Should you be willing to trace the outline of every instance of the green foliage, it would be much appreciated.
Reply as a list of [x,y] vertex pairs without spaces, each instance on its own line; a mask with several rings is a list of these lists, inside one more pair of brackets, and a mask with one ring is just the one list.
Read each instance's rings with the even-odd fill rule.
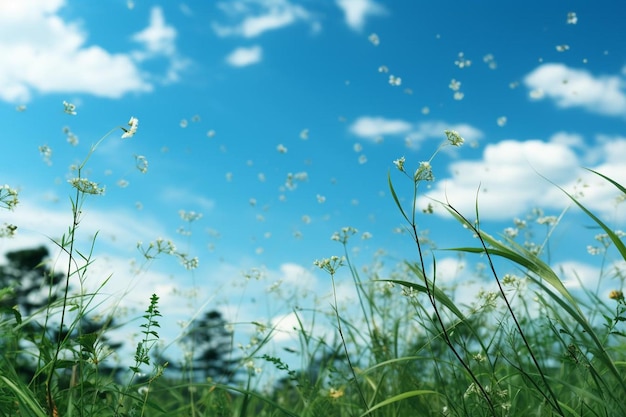
[[[315,313],[331,319],[337,331],[331,342],[305,327],[299,308],[293,306],[299,343],[298,357],[302,366],[297,370],[285,357],[262,352],[276,332],[254,321],[263,337],[241,351],[241,357],[233,354],[233,333],[219,311],[211,310],[189,322],[179,341],[188,348],[187,360],[167,359],[159,347],[162,319],[158,294],[152,294],[139,326],[139,337],[130,366],[110,365],[111,353],[122,350],[122,344],[110,341],[109,334],[116,326],[115,313],[94,317],[97,292],[85,291],[92,260],[93,243],[85,251],[77,247],[77,232],[85,197],[102,194],[103,188],[82,177],[83,169],[98,144],[76,170],[77,177],[70,181],[76,192],[71,200],[72,224],[55,245],[69,259],[64,273],[56,273],[48,264],[49,251],[43,247],[7,253],[8,265],[0,265],[0,416],[52,417],[57,416],[255,416],[264,417],[441,415],[446,416],[626,416],[626,330],[626,302],[621,288],[611,292],[608,299],[586,288],[582,297],[565,286],[562,272],[552,268],[542,252],[558,223],[558,217],[543,244],[520,244],[508,235],[501,239],[483,230],[477,209],[475,221],[470,221],[450,204],[440,203],[478,243],[446,250],[461,257],[479,256],[487,267],[473,279],[485,286],[470,305],[460,304],[456,295],[470,284],[443,278],[436,258],[417,225],[416,199],[420,183],[432,181],[431,158],[408,174],[404,157],[393,162],[410,184],[410,203],[406,207],[389,173],[388,182],[392,197],[415,247],[416,259],[386,266],[381,258],[360,270],[350,258],[349,243],[357,229],[346,227],[332,237],[343,246],[343,255],[315,261],[315,265],[330,275],[334,291],[336,274],[347,269],[357,296],[357,309],[343,309],[334,295],[329,311],[320,307]],[[612,246],[622,260],[626,260],[626,248],[620,235],[572,195],[564,193],[605,234],[605,247]],[[198,261],[176,250],[170,241],[159,240],[140,249],[148,262],[163,252],[176,256],[190,270]],[[272,386],[256,386],[257,360],[272,368],[279,378]],[[12,210],[19,201],[15,192],[3,186],[0,198]],[[459,146],[464,142],[457,132],[446,131],[447,141],[443,146]],[[625,195],[626,188],[601,173],[591,171]],[[123,134],[133,136],[138,124],[132,118]]]

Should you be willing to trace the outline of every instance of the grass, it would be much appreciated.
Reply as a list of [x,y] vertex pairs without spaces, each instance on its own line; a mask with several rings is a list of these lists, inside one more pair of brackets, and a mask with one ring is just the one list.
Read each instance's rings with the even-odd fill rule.
[[[415,249],[415,258],[387,266],[383,257],[360,269],[349,257],[350,239],[357,231],[347,226],[332,237],[343,246],[344,254],[314,262],[330,276],[334,290],[337,271],[348,269],[357,298],[357,309],[345,310],[334,297],[331,310],[314,312],[321,317],[332,317],[337,331],[332,341],[319,337],[300,320],[298,307],[292,306],[298,321],[301,367],[293,370],[286,359],[262,353],[278,329],[264,329],[256,343],[243,349],[243,355],[230,361],[237,371],[238,378],[193,378],[192,362],[173,373],[157,350],[162,323],[158,295],[146,293],[147,307],[138,326],[140,337],[132,362],[121,369],[111,365],[111,346],[106,335],[116,327],[114,311],[94,325],[92,314],[97,308],[97,296],[106,285],[106,279],[95,292],[86,291],[94,247],[78,248],[76,242],[84,200],[95,194],[102,194],[101,186],[83,177],[84,167],[108,133],[94,146],[70,182],[74,194],[71,200],[72,221],[63,237],[55,242],[67,262],[61,280],[55,270],[46,270],[48,301],[32,312],[0,303],[0,416],[299,416],[611,416],[626,416],[625,341],[626,302],[620,287],[607,298],[587,288],[582,296],[572,294],[564,284],[561,272],[553,270],[544,257],[553,231],[559,226],[560,217],[550,221],[546,240],[538,244],[518,243],[511,232],[497,238],[483,229],[478,208],[473,221],[446,202],[440,202],[459,223],[459,230],[473,238],[474,245],[447,249],[461,257],[477,257],[485,266],[479,279],[490,284],[468,305],[461,304],[453,294],[467,290],[466,283],[454,283],[439,275],[437,258],[417,226],[420,213],[415,204],[422,183],[432,181],[431,161],[422,162],[412,174],[406,170],[404,157],[393,162],[409,185],[411,205],[404,206],[391,172],[388,177],[389,189]],[[613,230],[572,195],[563,193],[604,233],[605,248],[612,247],[626,261],[626,248],[619,233]],[[139,249],[147,261],[162,253],[173,255],[189,270],[198,263],[166,241],[159,240]],[[259,361],[281,377],[272,387],[260,387],[254,383]],[[6,185],[0,189],[0,209],[19,209],[17,192]],[[464,140],[455,132],[446,130],[447,141],[441,146],[460,146]],[[0,301],[13,300],[15,287],[0,291]],[[600,173],[593,172],[625,194],[626,188]],[[122,128],[125,138],[133,135],[138,125],[131,118],[130,129]],[[15,231],[15,226],[6,226],[6,236]],[[70,283],[79,283],[76,292]]]

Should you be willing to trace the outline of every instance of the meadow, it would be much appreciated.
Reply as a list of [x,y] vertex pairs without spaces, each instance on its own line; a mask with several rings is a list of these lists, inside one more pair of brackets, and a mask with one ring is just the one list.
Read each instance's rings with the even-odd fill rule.
[[[302,321],[298,329],[300,367],[295,367],[282,357],[263,351],[277,331],[259,326],[259,337],[244,349],[236,349],[232,328],[216,311],[193,319],[182,338],[184,358],[171,358],[159,346],[159,336],[168,322],[159,309],[159,294],[145,293],[145,312],[132,323],[140,336],[131,359],[122,360],[114,354],[122,347],[108,336],[120,326],[116,309],[98,311],[98,294],[105,291],[107,279],[98,284],[96,291],[88,290],[94,258],[92,246],[83,247],[77,242],[86,199],[103,198],[104,187],[85,176],[89,162],[102,142],[133,138],[140,122],[132,117],[127,124],[112,130],[93,146],[66,184],[70,200],[71,222],[55,245],[65,266],[56,270],[46,263],[47,251],[25,251],[8,256],[9,264],[2,269],[4,287],[0,291],[0,416],[369,416],[626,416],[626,365],[624,276],[615,259],[626,260],[623,233],[610,227],[573,195],[561,190],[598,230],[595,243],[580,241],[610,270],[597,279],[613,279],[614,289],[607,295],[587,287],[573,295],[564,284],[561,271],[550,268],[548,248],[562,216],[543,216],[538,207],[532,219],[518,222],[504,233],[492,232],[481,222],[478,200],[475,213],[462,213],[446,202],[432,202],[446,209],[471,244],[462,247],[437,249],[423,235],[419,225],[428,213],[417,207],[417,199],[425,185],[433,181],[432,167],[441,148],[463,146],[464,139],[454,130],[441,131],[442,144],[431,157],[411,167],[404,157],[392,161],[388,179],[390,197],[406,230],[398,239],[398,245],[413,245],[414,257],[396,262],[381,256],[366,264],[353,262],[349,245],[357,230],[346,226],[331,237],[342,247],[343,255],[316,259],[313,253],[310,262],[328,274],[334,288],[337,271],[348,271],[359,303],[350,312],[340,308],[336,298],[313,312],[334,322],[333,337],[320,337]],[[466,291],[461,283],[451,284],[437,269],[437,259],[443,251],[477,260],[483,267],[474,271],[478,282],[488,283],[469,304],[459,302],[455,295]],[[185,269],[193,270],[198,262],[162,239],[137,248],[146,262],[160,255],[175,257]],[[19,193],[9,185],[0,187],[0,209],[20,210]],[[595,170],[593,174],[626,196],[626,188]],[[270,369],[278,378],[270,385],[257,383],[260,373]],[[1,235],[4,240],[19,232],[19,225],[4,224]],[[533,223],[549,227],[544,235],[528,233]],[[33,287],[44,293],[44,298],[28,297]],[[66,113],[73,105],[65,103]],[[137,166],[147,168],[146,160]]]

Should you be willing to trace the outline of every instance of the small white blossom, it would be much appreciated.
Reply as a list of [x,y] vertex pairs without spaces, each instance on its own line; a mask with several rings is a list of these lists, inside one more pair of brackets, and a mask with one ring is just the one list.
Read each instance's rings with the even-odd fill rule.
[[397,159],[393,161],[393,163],[399,171],[405,172],[404,171],[405,158],[403,155],[402,157]]
[[368,40],[375,46],[377,46],[381,43],[380,42],[379,36],[375,33],[373,33],[368,36]]
[[569,12],[567,15],[567,24],[577,24],[578,19],[576,13],[574,12]]
[[393,75],[390,75],[389,78],[389,84],[393,86],[400,86],[402,82],[402,79]]
[[71,115],[75,115],[77,114],[75,105],[66,101],[63,101],[64,111],[67,114]]
[[121,128],[124,132],[123,136],[122,134],[122,139],[126,138],[130,138],[134,136],[137,130],[139,122],[137,118],[133,117],[131,117],[128,123],[129,128],[121,127]]

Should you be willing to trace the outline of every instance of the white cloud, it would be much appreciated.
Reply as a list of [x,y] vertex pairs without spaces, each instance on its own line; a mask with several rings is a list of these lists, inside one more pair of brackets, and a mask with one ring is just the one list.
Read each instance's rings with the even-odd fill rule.
[[4,1],[0,2],[0,100],[12,102],[27,102],[34,92],[47,93],[63,92],[86,93],[103,97],[118,98],[129,92],[144,92],[152,90],[152,85],[143,79],[141,72],[129,55],[111,53],[96,45],[86,46],[87,34],[75,23],[68,23],[56,15],[66,2],[59,0],[39,0],[32,2],[16,2]]
[[262,57],[262,48],[257,45],[248,48],[244,47],[240,47],[231,52],[226,58],[227,63],[232,66],[238,67],[242,67],[252,65],[257,63],[261,61]]
[[595,76],[584,70],[570,68],[562,64],[547,63],[540,66],[526,76],[523,83],[534,92],[541,92],[538,97],[547,97],[553,100],[557,106],[562,108],[581,107],[591,112],[612,116],[623,116],[626,112],[626,95],[625,91],[626,79],[622,76]]
[[410,123],[403,120],[395,119],[388,119],[381,117],[375,117],[363,116],[356,120],[350,127],[350,131],[354,134],[360,137],[372,139],[382,135],[397,135],[407,133],[410,131],[412,125]]
[[[449,203],[469,218],[474,218],[476,197],[481,218],[492,220],[510,220],[528,213],[534,206],[550,210],[561,210],[571,203],[562,191],[541,176],[559,185],[570,193],[583,192],[582,203],[601,217],[624,220],[624,210],[613,204],[618,193],[615,187],[599,177],[582,169],[580,159],[570,144],[564,142],[560,132],[553,141],[546,142],[538,140],[519,141],[507,140],[487,145],[480,160],[468,160],[452,163],[449,168],[451,178],[438,178],[432,189],[418,198],[418,206],[422,208],[436,200]],[[599,143],[594,150],[598,160],[592,168],[622,183],[626,182],[626,168],[622,162],[626,156],[626,138],[615,138],[608,141]],[[436,214],[447,216],[447,211],[435,209]],[[435,166],[435,177],[439,175]]]
[[474,141],[479,139],[484,135],[479,129],[467,124],[449,124],[442,121],[425,122],[413,124],[407,121],[400,119],[389,119],[382,117],[361,116],[349,128],[350,132],[357,136],[371,140],[376,140],[383,135],[397,136],[401,135],[409,140],[413,142],[420,142],[426,139],[439,137],[443,140],[445,137],[444,131],[447,129],[457,130],[466,141]]
[[177,35],[176,31],[173,27],[166,24],[162,9],[159,7],[153,7],[151,10],[149,26],[142,31],[133,35],[132,39],[145,45],[146,49],[149,53],[155,54],[172,55],[175,51],[175,40]]
[[361,30],[363,27],[368,16],[381,15],[387,13],[384,7],[373,0],[336,0],[336,5],[344,11],[346,24],[351,28],[355,30]]
[[[214,22],[212,26],[216,34],[221,37],[232,36],[241,36],[247,38],[251,38],[259,36],[268,31],[275,30],[289,26],[300,20],[308,20],[310,17],[308,12],[303,7],[291,4],[288,0],[274,0],[270,1],[260,0],[245,0],[243,1],[232,1],[227,3],[221,2],[218,6],[234,19],[241,22],[231,25],[225,25]],[[256,11],[261,8],[260,12]]]

